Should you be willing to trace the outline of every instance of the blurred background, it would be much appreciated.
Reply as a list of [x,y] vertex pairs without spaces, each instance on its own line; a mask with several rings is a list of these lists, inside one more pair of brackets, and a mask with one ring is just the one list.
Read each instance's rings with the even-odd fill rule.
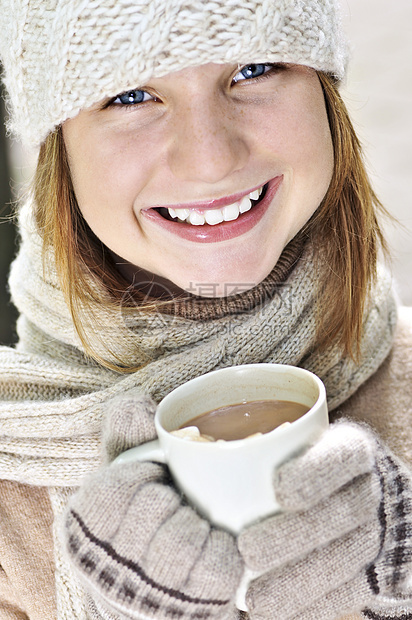
[[[345,24],[351,47],[351,58],[347,79],[341,91],[350,111],[358,134],[363,144],[369,172],[378,195],[386,207],[398,220],[398,224],[386,223],[385,227],[392,252],[392,270],[396,287],[401,300],[405,304],[412,304],[412,200],[410,196],[412,179],[412,81],[410,63],[412,56],[412,0],[394,0],[390,3],[385,0],[342,0]],[[16,250],[16,239],[14,227],[10,221],[11,203],[29,180],[32,173],[35,158],[33,153],[22,152],[18,144],[7,142],[1,125],[0,134],[0,344],[12,344],[15,340],[14,326],[16,317],[14,309],[9,300],[7,290],[7,275],[10,262]],[[4,116],[3,99],[0,99],[0,115]]]
[[364,147],[368,168],[375,190],[388,211],[398,219],[399,226],[387,225],[386,229],[392,252],[392,269],[399,296],[404,304],[412,305],[412,200],[411,196],[412,168],[412,75],[411,67],[412,53],[412,2],[408,0],[341,0],[344,9],[346,29],[350,40],[352,53],[347,80],[342,93]]

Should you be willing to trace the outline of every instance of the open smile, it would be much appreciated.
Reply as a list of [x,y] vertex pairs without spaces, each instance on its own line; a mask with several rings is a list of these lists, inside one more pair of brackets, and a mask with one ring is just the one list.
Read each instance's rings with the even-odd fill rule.
[[141,211],[142,216],[170,232],[187,240],[207,243],[224,241],[236,237],[245,233],[256,225],[264,215],[283,180],[283,176],[279,176],[260,186],[246,193],[242,193],[230,197],[202,203],[196,203],[192,206],[184,205],[176,205],[164,207],[154,207]]
[[206,209],[194,208],[196,209],[163,207],[157,209],[158,213],[163,217],[171,221],[178,222],[185,222],[192,225],[201,226],[206,224],[214,226],[223,222],[233,221],[237,219],[240,215],[249,211],[263,198],[266,192],[268,184],[266,184],[242,197],[241,199],[221,208]]

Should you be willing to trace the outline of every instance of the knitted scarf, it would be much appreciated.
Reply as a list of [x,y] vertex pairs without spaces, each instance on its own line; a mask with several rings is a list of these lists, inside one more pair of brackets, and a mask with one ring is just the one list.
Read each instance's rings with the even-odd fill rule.
[[[231,365],[261,362],[272,362],[299,365],[318,374],[326,385],[330,410],[345,401],[379,366],[390,350],[396,318],[395,303],[390,290],[390,278],[381,270],[365,319],[360,363],[356,363],[334,346],[322,351],[316,350],[316,330],[315,303],[321,274],[314,267],[312,248],[308,245],[284,283],[280,284],[260,303],[234,308],[200,319],[189,318],[181,313],[141,312],[127,313],[96,307],[94,324],[85,327],[92,335],[94,349],[108,361],[118,363],[119,359],[140,369],[129,375],[106,369],[85,356],[59,285],[51,252],[47,258],[46,278],[43,270],[42,243],[33,223],[31,206],[27,204],[21,211],[20,224],[22,241],[19,253],[12,266],[10,284],[13,300],[21,314],[18,324],[19,343],[15,349],[0,346],[0,478],[48,487],[56,517],[64,508],[67,497],[86,475],[101,465],[100,433],[106,401],[135,386],[158,401],[174,388],[197,375]],[[59,612],[58,619],[88,618],[80,594],[64,561],[60,545],[56,539],[56,578]]]

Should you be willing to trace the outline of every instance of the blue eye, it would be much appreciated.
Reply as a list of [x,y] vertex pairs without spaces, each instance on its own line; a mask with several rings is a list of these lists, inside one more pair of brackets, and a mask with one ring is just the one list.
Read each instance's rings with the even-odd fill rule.
[[272,65],[268,64],[251,64],[242,68],[236,75],[232,81],[236,82],[244,80],[254,79],[260,77],[272,69]]
[[142,103],[146,101],[152,100],[154,99],[150,94],[143,90],[134,89],[134,90],[127,91],[117,96],[113,99],[112,104],[116,104],[131,105]]

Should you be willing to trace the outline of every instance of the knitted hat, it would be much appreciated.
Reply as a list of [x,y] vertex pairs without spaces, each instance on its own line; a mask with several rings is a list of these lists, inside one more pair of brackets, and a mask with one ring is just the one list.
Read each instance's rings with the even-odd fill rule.
[[343,77],[346,59],[346,48],[338,13],[337,0],[0,0],[0,54],[4,69],[4,79],[10,98],[10,129],[28,146],[38,146],[54,128],[83,109],[105,98],[145,84],[149,79],[188,67],[209,62],[243,64],[262,62],[288,62],[302,64],[334,74],[339,80]]

